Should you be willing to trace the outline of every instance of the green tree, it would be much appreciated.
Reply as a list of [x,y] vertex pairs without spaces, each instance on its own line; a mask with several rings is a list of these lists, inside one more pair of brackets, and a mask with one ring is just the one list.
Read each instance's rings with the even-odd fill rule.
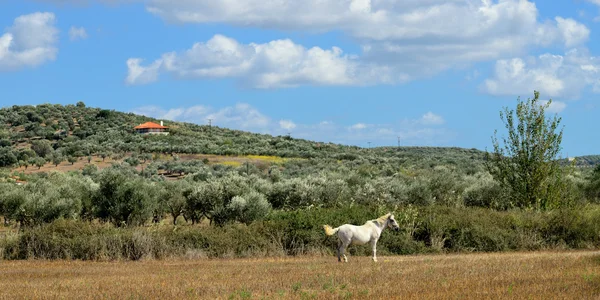
[[14,153],[10,147],[0,147],[0,167],[4,167],[11,166],[16,163],[18,162],[17,157]]
[[39,169],[45,165],[46,161],[43,157],[38,157],[34,159],[34,162],[35,164],[38,168]]
[[199,222],[204,217],[208,218],[212,225],[213,221],[220,225],[221,218],[221,214],[224,210],[224,189],[221,183],[217,181],[210,181],[185,191],[184,195],[186,199],[186,218],[191,218],[193,223]]
[[185,180],[180,180],[176,181],[165,181],[162,183],[163,191],[162,195],[158,200],[160,205],[172,215],[173,219],[173,225],[176,225],[176,221],[179,215],[183,215],[184,211],[186,207],[186,199],[184,196],[184,191],[190,188],[190,184]]
[[32,144],[31,149],[40,157],[45,157],[50,154],[52,153],[53,149],[50,142],[47,140],[39,140],[37,141],[33,141]]
[[111,155],[107,152],[104,151],[100,153],[100,157],[101,157],[103,162],[105,161],[106,157],[108,157]]
[[158,192],[155,185],[138,177],[129,170],[123,170],[112,168],[107,168],[100,173],[98,180],[99,188],[91,201],[94,208],[95,215],[102,220],[110,221],[117,226],[126,225],[142,225],[151,217],[156,205],[156,199]]
[[523,102],[519,97],[516,112],[505,107],[499,114],[508,132],[508,137],[503,137],[500,142],[497,137],[497,130],[492,138],[494,152],[485,154],[485,166],[490,173],[503,187],[507,187],[510,192],[510,206],[542,210],[562,205],[566,190],[565,182],[563,178],[563,170],[559,164],[557,157],[561,149],[563,129],[559,127],[561,119],[555,115],[553,118],[547,118],[544,111],[550,106],[551,100],[544,104],[539,101],[539,92],[534,91],[534,98]]
[[68,158],[67,159],[69,163],[71,163],[72,166],[76,161],[77,163],[78,158],[74,156],[68,156]]
[[51,157],[52,162],[55,166],[56,167],[65,160],[64,156],[59,153],[56,153],[56,152],[52,154]]
[[597,203],[600,199],[600,165],[598,165],[594,170],[591,175],[589,183],[585,188],[585,191],[587,198]]

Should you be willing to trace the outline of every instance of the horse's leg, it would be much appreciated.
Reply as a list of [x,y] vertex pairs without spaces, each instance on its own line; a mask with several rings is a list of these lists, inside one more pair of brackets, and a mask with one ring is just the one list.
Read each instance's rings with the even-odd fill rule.
[[371,243],[372,248],[373,256],[372,258],[374,262],[377,262],[376,252],[376,248],[377,240],[372,240]]
[[341,252],[344,259],[344,262],[348,263],[348,259],[345,253],[346,250],[350,243],[351,242],[345,242],[347,243],[343,243],[342,247],[342,251]]
[[346,249],[349,245],[350,244],[341,240],[340,241],[338,245],[338,261],[341,262],[341,259],[343,256],[344,262],[348,262],[347,256],[345,255],[345,251]]

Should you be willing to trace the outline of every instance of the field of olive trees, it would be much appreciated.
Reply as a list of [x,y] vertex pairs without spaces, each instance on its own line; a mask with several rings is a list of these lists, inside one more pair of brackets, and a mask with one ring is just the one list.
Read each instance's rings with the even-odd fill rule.
[[[514,189],[492,176],[484,152],[473,149],[418,147],[386,147],[369,149],[257,134],[185,123],[172,123],[170,136],[142,136],[132,132],[135,125],[151,119],[141,116],[85,107],[82,102],[75,105],[16,106],[0,109],[0,162],[4,167],[0,173],[0,216],[4,222],[0,235],[0,257],[10,259],[38,257],[50,258],[105,259],[182,256],[192,253],[213,257],[267,256],[291,254],[332,253],[335,241],[322,234],[322,224],[361,224],[388,211],[393,211],[404,229],[398,233],[385,233],[379,245],[381,254],[523,250],[596,247],[600,241],[600,208],[597,204],[600,194],[600,168],[580,168],[560,163],[560,195],[541,209],[516,198]],[[83,166],[66,172],[52,170],[75,164]],[[353,253],[364,253],[369,249],[357,247]],[[200,160],[195,154],[214,155]]]

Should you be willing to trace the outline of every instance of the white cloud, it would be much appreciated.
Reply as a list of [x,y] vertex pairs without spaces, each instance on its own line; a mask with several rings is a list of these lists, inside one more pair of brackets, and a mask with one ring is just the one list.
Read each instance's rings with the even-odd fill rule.
[[[434,75],[446,69],[476,62],[496,59],[523,54],[532,47],[541,47],[553,45],[578,46],[589,38],[589,30],[584,25],[573,20],[559,17],[547,20],[539,20],[536,4],[525,0],[486,0],[476,1],[454,0],[400,1],[372,0],[307,0],[303,1],[289,0],[268,1],[258,0],[237,1],[231,0],[214,1],[210,0],[181,1],[175,2],[168,0],[150,0],[147,5],[148,11],[170,22],[185,23],[224,23],[247,27],[320,32],[339,31],[351,37],[362,46],[363,54],[360,58],[360,64],[376,66],[380,69],[370,67],[372,77],[382,69],[394,75],[388,82],[395,83]],[[382,77],[371,82],[382,83]],[[330,85],[326,76],[322,82]],[[355,80],[347,84],[356,84],[360,82]]]
[[296,124],[290,120],[281,120],[280,119],[279,124],[282,129],[289,130],[291,130],[295,128],[296,128]]
[[440,125],[445,123],[444,118],[431,112],[428,112],[422,116],[421,121],[423,124],[428,125]]
[[5,33],[0,36],[0,71],[5,71],[16,70],[25,67],[34,67],[55,59],[58,51],[56,45],[58,38],[58,29],[54,26],[55,18],[53,13],[43,12],[39,12],[17,17],[12,26],[7,28]]
[[[563,102],[559,101],[557,101],[551,100],[553,101],[549,104],[551,105],[544,111],[551,113],[559,113],[563,111],[567,106],[567,104]],[[547,100],[543,100],[545,101],[541,101],[541,104],[545,106],[549,101]]]
[[80,39],[86,39],[87,37],[87,33],[84,27],[79,27],[71,26],[69,33],[70,40],[73,41]]
[[565,19],[560,17],[556,17],[557,26],[560,32],[565,43],[565,47],[571,47],[579,45],[588,40],[589,35],[590,31],[584,24],[579,23],[572,19]]
[[308,49],[289,40],[276,40],[262,44],[242,44],[231,38],[220,35],[216,35],[205,43],[196,43],[189,49],[180,53],[172,52],[164,54],[148,66],[142,66],[140,58],[132,58],[127,61],[128,73],[126,80],[127,84],[143,84],[156,81],[160,72],[166,72],[177,78],[238,78],[243,84],[258,88],[294,87],[307,84],[322,85],[363,85],[392,82],[402,80],[402,75],[393,73],[389,68],[361,63],[351,56],[344,55],[341,49],[334,47],[327,49],[316,47]]
[[135,58],[129,58],[126,63],[128,68],[128,75],[126,78],[125,82],[130,85],[139,84],[145,84],[157,81],[159,74],[159,68],[161,67],[162,61],[157,61],[146,67],[140,65],[143,59]]
[[563,55],[543,54],[538,57],[516,58],[496,61],[493,77],[484,81],[483,90],[494,95],[531,95],[534,89],[540,91],[542,96],[552,97],[559,97],[578,98],[584,88],[591,87],[594,92],[600,92],[600,58],[591,56],[586,49],[573,49],[568,51]]
[[349,128],[355,130],[359,130],[366,129],[367,127],[367,125],[363,123],[358,123],[353,125]]

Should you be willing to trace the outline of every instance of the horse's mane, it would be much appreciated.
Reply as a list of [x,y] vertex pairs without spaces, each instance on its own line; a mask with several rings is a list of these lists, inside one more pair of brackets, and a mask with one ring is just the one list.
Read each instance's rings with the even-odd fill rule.
[[391,216],[391,213],[388,213],[384,215],[372,221],[379,223],[380,224],[384,224],[387,219]]

